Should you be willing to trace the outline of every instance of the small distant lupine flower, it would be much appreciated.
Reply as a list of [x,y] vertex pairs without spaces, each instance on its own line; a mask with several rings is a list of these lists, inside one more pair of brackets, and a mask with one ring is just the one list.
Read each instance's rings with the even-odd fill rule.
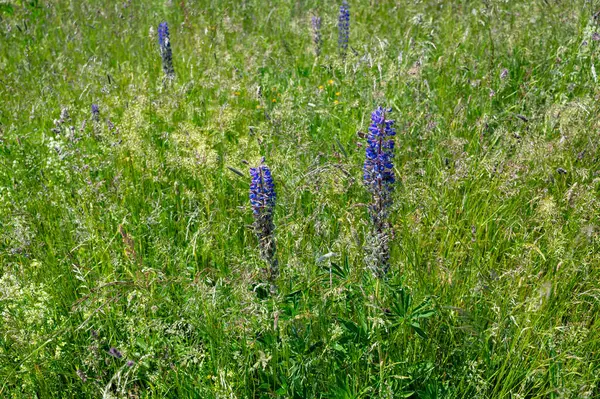
[[54,120],[55,127],[50,130],[57,135],[63,133],[68,127],[63,125],[71,121],[71,119],[68,108],[66,107],[62,107],[64,108],[61,108],[60,118]]
[[372,195],[372,201],[369,207],[369,212],[373,222],[374,232],[369,238],[370,244],[369,249],[371,253],[368,260],[368,266],[376,277],[383,277],[389,268],[389,235],[388,210],[391,203],[391,195],[394,188],[395,176],[393,169],[394,141],[390,138],[397,135],[393,127],[395,121],[386,119],[386,114],[392,111],[379,107],[371,115],[371,123],[367,137],[366,156],[363,169],[364,175],[364,182]]
[[508,77],[509,73],[508,69],[504,68],[501,72],[500,77],[502,80]]
[[158,27],[158,36],[161,58],[162,56],[162,62],[163,70],[167,78],[174,78],[174,70],[172,62],[172,53],[171,49],[169,31],[168,26],[166,22],[161,22]]
[[350,17],[349,6],[347,0],[344,0],[340,7],[338,19],[338,45],[342,56],[345,56],[347,51],[348,47],[350,28]]
[[128,367],[133,367],[135,363],[134,362],[133,360],[128,360],[127,363],[126,363]]
[[276,257],[276,249],[274,237],[274,230],[273,215],[276,199],[276,195],[273,181],[270,169],[264,162],[263,158],[262,164],[255,168],[250,168],[251,183],[249,196],[254,218],[254,229],[259,241],[261,255],[265,261],[269,263],[269,270],[268,277],[271,282],[278,276],[278,261]]
[[77,369],[77,374],[84,384],[87,380],[87,377],[85,373],[80,369]]
[[61,109],[60,119],[60,123],[63,123],[71,120],[68,108],[65,107]]
[[100,118],[99,113],[99,108],[97,104],[92,104],[91,106],[92,120],[95,122],[99,122]]
[[108,354],[114,357],[119,359],[122,358],[122,353],[117,349],[113,347],[111,347],[108,352]]
[[317,16],[313,16],[312,19],[312,26],[313,40],[315,47],[315,53],[318,57],[320,54],[322,42],[321,31],[321,18]]

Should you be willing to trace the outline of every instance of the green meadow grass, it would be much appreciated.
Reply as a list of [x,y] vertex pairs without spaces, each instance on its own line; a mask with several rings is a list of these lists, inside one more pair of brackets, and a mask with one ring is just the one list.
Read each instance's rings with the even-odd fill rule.
[[[0,9],[0,398],[33,398],[600,398],[600,91],[595,70],[600,68],[600,22],[594,15],[600,6],[596,1],[350,1],[350,49],[345,60],[337,54],[337,3],[310,0],[34,1],[3,0]],[[369,194],[361,181],[365,141],[358,132],[367,130],[371,112],[379,105],[391,107],[397,130],[390,272],[384,280],[375,280],[365,268]],[[274,219],[280,271],[275,295],[267,295],[248,197],[249,169],[264,156],[273,172],[278,197]],[[169,22],[176,79],[164,82],[155,30],[161,21]],[[310,30],[312,14],[323,17],[323,50],[316,58]],[[100,106],[100,122],[91,121],[91,103]]]

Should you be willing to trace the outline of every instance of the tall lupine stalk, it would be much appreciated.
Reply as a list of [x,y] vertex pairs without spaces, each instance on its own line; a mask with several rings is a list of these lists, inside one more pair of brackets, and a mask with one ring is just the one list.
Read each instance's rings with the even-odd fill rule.
[[172,60],[172,54],[170,42],[169,31],[168,26],[166,22],[161,22],[158,27],[158,37],[160,52],[162,60],[162,65],[166,78],[170,79],[174,78],[174,70]]
[[321,23],[322,25],[321,17],[317,16],[312,16],[312,26],[313,40],[315,47],[315,55],[318,56],[320,55],[322,42],[321,29]]
[[386,119],[386,114],[392,111],[379,107],[372,114],[367,138],[366,155],[363,169],[364,173],[364,182],[372,196],[372,201],[369,206],[369,211],[373,224],[373,230],[369,237],[367,264],[369,268],[376,277],[382,277],[386,274],[389,267],[389,224],[388,220],[389,208],[392,202],[391,195],[394,189],[395,177],[393,169],[394,141],[390,138],[397,135],[393,127],[395,121]]
[[340,53],[342,57],[345,57],[347,52],[349,39],[350,29],[350,17],[349,6],[347,0],[344,0],[340,7],[338,19],[338,44]]
[[276,255],[276,246],[274,236],[274,230],[273,215],[276,199],[276,195],[270,168],[265,164],[263,158],[263,163],[259,166],[255,168],[250,168],[251,183],[249,196],[254,218],[254,230],[258,238],[261,256],[269,264],[268,275],[268,279],[272,283],[278,275],[278,261]]

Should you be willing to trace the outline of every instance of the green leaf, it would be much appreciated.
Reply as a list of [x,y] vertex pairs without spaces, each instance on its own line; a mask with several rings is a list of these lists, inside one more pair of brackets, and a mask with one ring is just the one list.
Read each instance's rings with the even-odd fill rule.
[[419,323],[415,322],[411,323],[411,326],[416,333],[424,339],[427,339],[427,335],[421,328]]

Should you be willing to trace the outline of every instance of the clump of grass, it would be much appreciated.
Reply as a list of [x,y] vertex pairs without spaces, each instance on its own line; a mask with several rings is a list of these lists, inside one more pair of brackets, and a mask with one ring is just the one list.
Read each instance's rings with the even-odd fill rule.
[[[399,8],[388,2],[352,2],[352,42],[337,42],[340,4],[319,4],[322,42],[318,58],[307,23],[317,5],[307,2],[228,1],[210,2],[97,2],[5,2],[0,5],[0,341],[0,397],[95,397],[484,398],[594,398],[599,396],[600,174],[597,85],[599,47],[596,11],[584,2],[405,3]],[[397,118],[393,165],[385,170],[396,176],[395,189],[385,192],[384,219],[365,218],[379,198],[364,186],[366,108],[383,103],[402,114]],[[247,162],[264,155],[274,169],[278,205],[269,208],[271,244],[261,247],[248,197]],[[363,269],[368,248],[384,248],[386,278],[375,278]],[[158,22],[167,20],[176,46],[156,57]],[[267,294],[261,289],[273,259],[278,260],[277,289]],[[372,241],[378,219],[384,227],[387,249]],[[178,72],[165,96],[163,81],[170,70]],[[99,105],[99,122],[90,111],[90,103]],[[343,44],[353,53],[339,57]],[[166,54],[173,64],[164,70]]]

